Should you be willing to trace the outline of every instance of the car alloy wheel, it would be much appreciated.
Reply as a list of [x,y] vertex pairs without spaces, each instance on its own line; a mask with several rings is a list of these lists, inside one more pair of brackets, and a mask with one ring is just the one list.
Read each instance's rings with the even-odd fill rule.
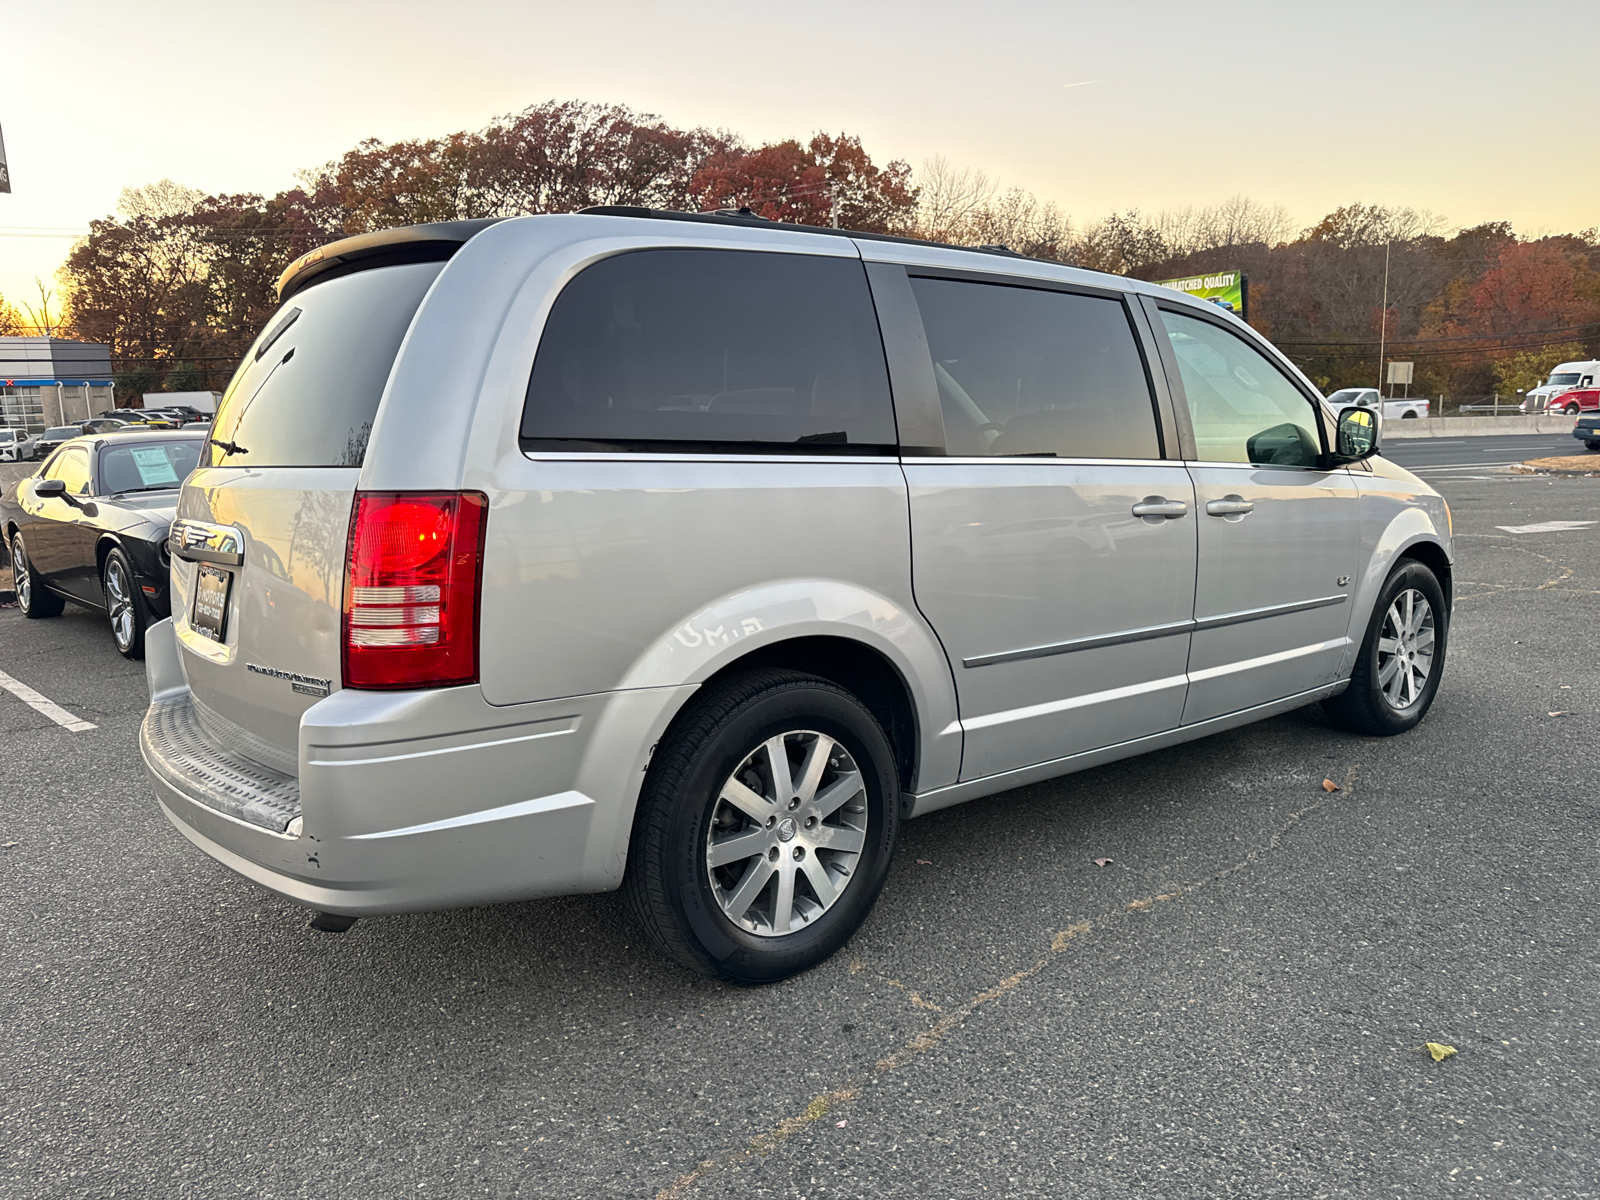
[[819,964],[847,941],[865,920],[886,880],[897,834],[901,791],[895,750],[877,717],[858,697],[831,681],[784,668],[755,668],[707,684],[685,705],[652,753],[636,815],[624,887],[632,913],[659,948],[694,970],[740,984],[774,983]]
[[119,556],[114,556],[107,562],[104,582],[108,614],[118,649],[125,652],[131,647],[136,631],[137,617],[133,607],[131,585]]
[[20,534],[14,538],[12,546],[12,563],[15,589],[20,607],[26,612],[32,608],[33,590],[30,566],[23,540]]
[[1435,619],[1431,602],[1416,588],[1407,588],[1396,596],[1387,608],[1378,639],[1378,681],[1385,700],[1396,711],[1403,711],[1416,703],[1421,697],[1432,669],[1435,640]]
[[813,730],[794,730],[769,738],[749,753],[722,785],[706,838],[706,870],[712,894],[728,921],[756,936],[777,937],[805,927],[831,909],[853,882],[868,832],[864,779],[848,751],[834,739]]
[[18,533],[12,537],[11,554],[14,583],[19,607],[25,617],[30,619],[55,617],[61,613],[64,607],[64,599],[44,586],[31,562],[22,535]]
[[142,659],[144,650],[144,633],[147,622],[147,612],[130,564],[122,548],[112,548],[102,570],[102,582],[106,608],[117,649],[125,658]]

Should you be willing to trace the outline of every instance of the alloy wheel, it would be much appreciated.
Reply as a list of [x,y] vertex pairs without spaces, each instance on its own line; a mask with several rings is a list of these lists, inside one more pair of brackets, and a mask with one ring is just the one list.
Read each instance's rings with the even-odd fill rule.
[[105,587],[109,617],[118,648],[125,651],[132,643],[136,629],[136,615],[134,611],[130,582],[119,558],[114,556],[107,563],[105,575]]
[[1386,612],[1377,643],[1379,686],[1389,706],[1397,711],[1409,708],[1421,697],[1432,669],[1435,643],[1435,620],[1432,605],[1420,591],[1408,588],[1396,595]]
[[866,840],[868,813],[864,779],[855,761],[841,743],[816,731],[794,730],[767,739],[745,757],[721,787],[707,832],[705,864],[712,895],[727,918],[746,932],[765,937],[779,937],[809,926],[833,906],[853,882]]
[[14,538],[12,548],[12,563],[15,588],[20,607],[25,611],[31,607],[31,574],[23,540],[20,534]]

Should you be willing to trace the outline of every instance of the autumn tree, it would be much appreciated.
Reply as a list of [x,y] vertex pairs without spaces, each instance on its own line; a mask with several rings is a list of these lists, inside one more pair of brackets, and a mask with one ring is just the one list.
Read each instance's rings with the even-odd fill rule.
[[913,224],[918,199],[909,165],[897,159],[880,168],[872,160],[857,137],[842,133],[837,137],[818,132],[807,144],[791,139],[744,151],[733,149],[721,151],[695,173],[689,184],[689,200],[699,210],[748,208],[769,220],[820,226],[833,224],[866,232],[907,232]]

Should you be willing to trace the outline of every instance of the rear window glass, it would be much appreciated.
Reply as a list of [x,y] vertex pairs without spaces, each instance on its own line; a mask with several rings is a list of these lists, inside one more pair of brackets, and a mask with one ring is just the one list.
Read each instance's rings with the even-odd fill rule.
[[910,280],[927,334],[944,421],[947,453],[959,456],[1079,457],[1151,459],[1161,457],[1154,410],[1142,356],[1122,302],[1111,299],[1022,287],[915,277]]
[[309,287],[276,312],[243,360],[220,404],[213,429],[210,465],[247,466],[361,466],[377,408],[400,344],[423,297],[442,268],[442,263],[419,263],[361,271]]
[[110,495],[124,492],[177,487],[196,466],[204,443],[198,438],[180,441],[115,446],[102,451],[100,466],[100,493]]
[[869,452],[892,448],[896,440],[884,355],[863,267],[858,259],[741,251],[648,250],[605,259],[579,274],[558,297],[542,333],[521,428],[531,448],[570,450],[757,451]]

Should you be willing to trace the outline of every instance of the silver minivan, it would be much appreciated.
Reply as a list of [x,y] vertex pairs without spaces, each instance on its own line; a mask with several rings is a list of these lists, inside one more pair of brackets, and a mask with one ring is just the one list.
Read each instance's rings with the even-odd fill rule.
[[883,885],[901,819],[1321,702],[1340,725],[1371,736],[1409,730],[1430,707],[1444,664],[1451,605],[1450,512],[1436,492],[1375,454],[1381,421],[1367,408],[1333,412],[1291,363],[1231,314],[1154,285],[1010,255],[720,215],[617,209],[404,228],[334,242],[296,261],[280,280],[280,303],[221,400],[208,454],[184,486],[171,535],[173,614],[146,635],[151,700],[140,743],[161,808],[187,839],[240,874],[318,913],[312,924],[338,929],[356,917],[621,888],[657,943],[688,966],[735,982],[775,981],[823,960],[863,922]]

